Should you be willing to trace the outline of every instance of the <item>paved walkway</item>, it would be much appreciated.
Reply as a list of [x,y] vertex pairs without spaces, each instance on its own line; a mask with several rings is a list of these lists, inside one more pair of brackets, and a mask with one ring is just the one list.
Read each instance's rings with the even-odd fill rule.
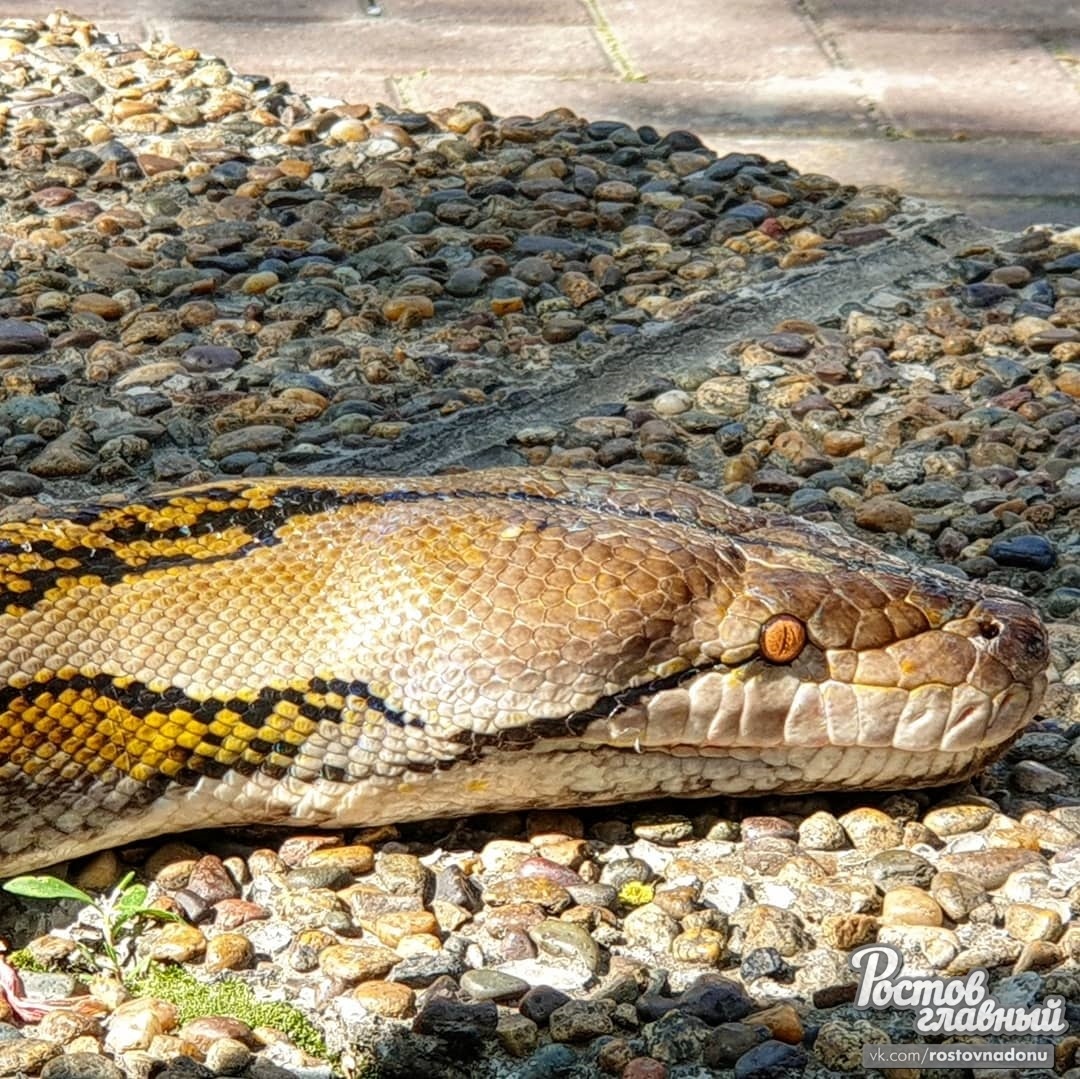
[[[619,118],[660,128],[691,128],[717,150],[749,149],[854,183],[884,183],[951,205],[962,205],[981,222],[1015,229],[1036,222],[1080,223],[1080,2],[1071,0],[643,0],[383,0],[381,17],[366,16],[367,0],[76,0],[81,13],[135,41],[156,35],[220,55],[237,68],[285,78],[305,92],[424,110],[467,99],[481,100],[499,114],[535,114],[562,104],[592,119]],[[34,0],[0,0],[0,15],[43,14],[55,4]]]

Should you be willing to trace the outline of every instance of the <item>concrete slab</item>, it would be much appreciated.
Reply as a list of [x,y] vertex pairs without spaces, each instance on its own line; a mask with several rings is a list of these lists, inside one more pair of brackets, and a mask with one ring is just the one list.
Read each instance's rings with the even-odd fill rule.
[[1080,90],[1032,35],[977,31],[926,33],[884,30],[842,32],[836,40],[853,74],[894,123],[905,133],[955,135],[987,134],[1080,137]]
[[[542,4],[520,3],[515,0],[439,0],[438,4],[426,0],[380,0],[384,11],[382,22],[469,25],[487,25],[513,27],[523,25],[590,25],[591,18],[579,0],[545,0]],[[156,0],[153,4],[134,0],[110,0],[108,7],[142,8],[158,19],[210,19],[223,15],[230,20],[251,20],[257,22],[308,22],[314,19],[336,23],[347,23],[355,20],[380,22],[367,16],[365,0],[293,0],[289,3],[274,3],[263,0]]]
[[608,61],[589,30],[583,27],[562,27],[557,37],[535,26],[460,25],[440,22],[429,24],[421,36],[410,23],[362,17],[335,25],[333,33],[317,23],[179,19],[165,20],[154,17],[147,21],[162,36],[225,55],[233,66],[272,74],[277,70],[324,72],[355,72],[362,80],[373,74],[406,75],[424,71],[468,74],[476,67],[476,57],[498,57],[500,68],[511,68],[521,76],[542,74],[566,76],[607,75]]
[[639,72],[653,78],[678,80],[701,79],[713,82],[756,81],[778,77],[805,79],[826,75],[832,67],[793,5],[785,0],[760,0],[744,5],[706,0],[684,0],[668,5],[663,13],[662,32],[658,32],[655,4],[648,0],[603,0],[601,9],[608,26]]
[[892,0],[805,0],[807,9],[814,17],[825,21],[834,29],[882,30],[886,29],[933,33],[960,29],[1017,30],[1047,34],[1080,29],[1080,7],[1072,0],[948,0],[904,0],[903,4]]

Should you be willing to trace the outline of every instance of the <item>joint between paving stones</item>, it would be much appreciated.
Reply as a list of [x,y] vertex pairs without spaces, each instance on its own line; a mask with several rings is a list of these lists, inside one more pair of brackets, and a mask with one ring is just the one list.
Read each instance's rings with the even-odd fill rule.
[[835,36],[828,32],[821,14],[811,0],[791,0],[794,9],[807,26],[812,37],[832,67],[845,73],[855,85],[858,91],[857,101],[871,124],[881,136],[891,139],[910,138],[908,134],[888,114],[881,102],[877,101],[867,90],[855,67],[847,57]]
[[635,82],[646,82],[649,76],[635,66],[626,47],[622,44],[609,20],[597,0],[581,0],[592,22],[592,28],[607,59],[622,81]]

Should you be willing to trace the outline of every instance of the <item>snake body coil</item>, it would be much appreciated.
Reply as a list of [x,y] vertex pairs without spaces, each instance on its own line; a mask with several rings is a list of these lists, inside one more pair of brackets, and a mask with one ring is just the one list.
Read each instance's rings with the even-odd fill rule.
[[236,480],[0,526],[0,876],[162,832],[240,823],[367,824],[526,806],[598,803],[665,794],[704,795],[926,785],[966,777],[1003,749],[1032,717],[1045,686],[1046,635],[1034,610],[1015,594],[920,570],[833,531],[740,508],[695,487],[601,473],[507,470],[419,479]]

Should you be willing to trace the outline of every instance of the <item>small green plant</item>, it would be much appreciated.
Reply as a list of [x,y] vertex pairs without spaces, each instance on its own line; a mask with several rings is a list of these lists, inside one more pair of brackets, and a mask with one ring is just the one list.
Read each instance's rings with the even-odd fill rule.
[[134,981],[132,988],[140,996],[151,996],[170,1001],[176,1006],[181,1023],[206,1015],[223,1015],[242,1020],[252,1027],[266,1026],[281,1031],[293,1044],[311,1055],[326,1059],[327,1049],[321,1033],[301,1011],[289,1003],[278,1001],[261,1002],[256,999],[250,986],[237,980],[225,980],[209,984],[201,982],[184,969],[174,966],[154,966]]
[[179,921],[175,914],[147,904],[148,889],[146,885],[134,881],[134,873],[127,873],[110,892],[97,898],[77,887],[55,877],[45,875],[17,877],[2,885],[5,891],[27,898],[49,900],[76,900],[86,905],[83,920],[100,936],[101,954],[97,954],[91,946],[73,936],[74,944],[93,971],[105,970],[123,981],[125,977],[125,960],[133,952],[134,938],[141,922],[146,920],[163,921]]

